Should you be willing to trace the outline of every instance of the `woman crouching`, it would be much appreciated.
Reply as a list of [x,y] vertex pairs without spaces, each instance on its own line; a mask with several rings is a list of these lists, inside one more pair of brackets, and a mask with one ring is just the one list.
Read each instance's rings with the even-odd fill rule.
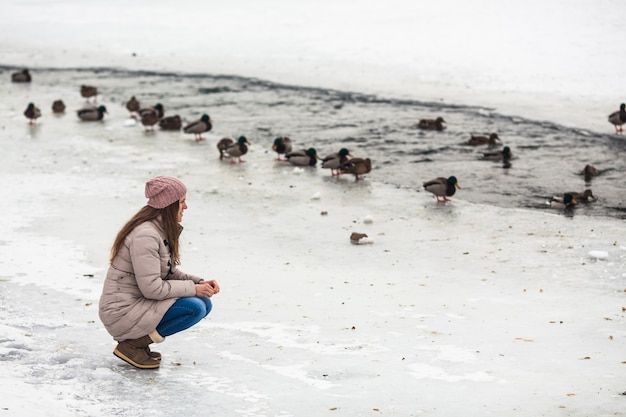
[[179,241],[183,211],[187,209],[185,185],[177,178],[160,176],[149,180],[145,186],[145,195],[148,201],[119,231],[112,246],[109,266],[99,304],[99,316],[106,329],[118,343],[113,352],[115,356],[138,368],[151,370],[160,366],[161,354],[150,350],[149,344],[162,342],[166,337],[182,331],[194,325],[208,315],[212,308],[211,297],[219,292],[220,288],[215,280],[206,281],[199,277],[184,273],[176,267],[180,264]]

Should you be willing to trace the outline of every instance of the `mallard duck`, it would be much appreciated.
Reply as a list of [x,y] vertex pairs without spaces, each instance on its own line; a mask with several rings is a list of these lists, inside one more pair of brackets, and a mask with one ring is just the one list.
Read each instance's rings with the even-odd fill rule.
[[203,114],[200,119],[191,122],[184,127],[183,130],[186,133],[194,133],[196,142],[205,139],[200,135],[204,132],[209,132],[212,128],[212,121],[208,114]]
[[174,116],[169,116],[161,118],[159,121],[159,125],[161,129],[166,130],[180,130],[182,126],[182,121],[180,116],[178,115],[172,115]]
[[97,101],[97,97],[98,93],[97,87],[88,85],[81,85],[80,93],[82,97],[87,99],[88,100],[93,97],[94,98],[94,102]]
[[451,201],[446,197],[452,197],[455,193],[457,188],[461,188],[455,176],[451,176],[447,178],[443,177],[439,177],[423,183],[423,186],[426,191],[430,192],[436,196],[437,202],[442,202]]
[[500,138],[499,138],[497,133],[492,133],[488,136],[477,136],[471,135],[470,139],[466,143],[473,146],[484,145],[494,145],[501,142]]
[[34,105],[33,103],[29,103],[23,114],[24,114],[27,119],[29,120],[29,124],[34,124],[36,123],[36,119],[40,117],[41,116],[41,112],[39,108]]
[[502,150],[494,151],[488,151],[482,152],[483,156],[483,159],[487,160],[500,161],[508,162],[511,158],[513,154],[509,146],[503,146]]
[[445,125],[445,121],[442,117],[438,117],[435,119],[422,119],[418,121],[417,127],[421,129],[436,130],[442,130],[446,127]]
[[151,109],[144,109],[144,111],[140,112],[140,119],[143,126],[146,131],[154,131],[154,126],[159,122],[159,118],[158,111],[153,108]]
[[104,114],[108,112],[104,105],[100,105],[99,107],[91,106],[82,108],[77,111],[77,114],[80,119],[84,121],[96,121],[104,119]]
[[140,108],[140,102],[135,98],[137,97],[133,96],[126,102],[126,107],[132,117],[136,114],[137,114]]
[[562,196],[554,196],[551,200],[559,202],[564,202],[564,195],[571,195],[576,202],[580,201],[585,202],[593,201],[597,200],[597,197],[593,195],[592,189],[585,189],[582,193],[569,191],[562,194]]
[[226,156],[225,153],[226,148],[230,146],[235,143],[233,139],[228,137],[224,137],[218,141],[217,146],[216,144],[219,154],[219,159],[221,160]]
[[272,146],[272,150],[278,154],[276,160],[283,160],[279,155],[284,155],[292,151],[292,142],[290,138],[285,136],[278,136],[274,141]]
[[52,105],[52,109],[53,113],[64,113],[66,107],[63,101],[61,100],[55,100]]
[[559,209],[568,209],[574,207],[577,203],[577,202],[573,195],[569,193],[566,193],[561,196],[556,196],[551,199],[548,203],[552,208]]
[[619,134],[623,132],[622,125],[626,123],[626,104],[621,102],[619,110],[612,113],[608,116],[608,121],[614,125],[617,133]]
[[353,174],[355,177],[355,182],[363,178],[361,176],[370,172],[372,167],[370,158],[351,158],[342,163],[339,168],[340,172],[343,173]]
[[24,83],[31,82],[31,75],[28,69],[23,69],[23,70],[16,72],[12,73],[11,78],[12,82],[19,82]]
[[293,165],[300,166],[315,166],[319,157],[316,150],[313,148],[309,148],[305,150],[293,151],[285,154],[286,159]]
[[157,118],[160,119],[164,117],[164,108],[162,104],[161,103],[157,103],[157,104],[151,107],[140,108],[137,112],[138,112],[140,118],[141,118],[143,112],[156,112]]
[[321,164],[322,168],[331,169],[331,176],[337,176],[341,174],[341,172],[339,169],[341,165],[347,161],[349,156],[352,156],[347,148],[340,148],[339,152],[330,154],[324,157]]
[[239,163],[246,162],[240,158],[248,152],[248,145],[250,144],[245,136],[240,136],[236,142],[229,138],[224,138],[219,141],[217,145],[218,149],[220,153],[220,159],[223,159],[224,156],[228,156],[230,159],[230,164],[235,163],[235,158],[238,158]]

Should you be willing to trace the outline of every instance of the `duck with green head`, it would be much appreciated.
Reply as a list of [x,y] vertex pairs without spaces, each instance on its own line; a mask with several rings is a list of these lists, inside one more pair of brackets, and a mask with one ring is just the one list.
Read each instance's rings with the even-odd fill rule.
[[434,179],[427,181],[423,183],[423,188],[427,191],[435,195],[437,202],[444,202],[451,201],[447,198],[454,195],[457,188],[461,188],[455,176],[451,176],[447,178],[443,177],[438,177]]
[[551,208],[558,209],[570,209],[574,207],[577,203],[576,199],[574,197],[571,193],[565,193],[561,196],[556,196],[551,199],[548,203]]
[[35,124],[37,119],[41,116],[41,112],[39,108],[32,103],[29,103],[26,108],[24,112],[25,117],[29,120],[29,124]]
[[323,158],[321,164],[322,168],[331,169],[331,176],[337,176],[341,175],[342,171],[340,169],[341,165],[345,163],[351,155],[348,149],[342,147],[338,152],[329,154]]
[[91,106],[82,108],[77,111],[77,114],[80,119],[84,121],[96,121],[103,120],[104,114],[108,114],[106,107],[103,105],[97,106],[99,107]]
[[229,156],[231,165],[235,163],[235,158],[237,158],[239,163],[246,162],[240,158],[248,152],[248,145],[250,145],[245,136],[240,136],[236,142],[229,138],[224,138],[218,142],[218,149],[220,152],[220,160],[225,156]]
[[289,137],[283,136],[278,136],[274,141],[272,146],[272,150],[278,154],[276,160],[288,160],[286,159],[282,159],[280,155],[286,155],[292,151],[292,141]]
[[503,146],[502,150],[492,151],[488,151],[482,152],[483,156],[483,159],[487,160],[508,162],[513,156],[512,152],[509,146]]
[[309,148],[305,150],[293,151],[284,155],[290,164],[297,166],[316,166],[317,160],[320,159],[315,148]]
[[12,82],[23,83],[27,83],[31,82],[31,75],[28,69],[24,69],[20,71],[12,73],[11,78]]
[[183,129],[184,133],[193,133],[195,136],[195,140],[198,141],[204,140],[202,133],[210,131],[212,128],[212,120],[208,114],[203,114],[200,119],[193,121],[186,125]]

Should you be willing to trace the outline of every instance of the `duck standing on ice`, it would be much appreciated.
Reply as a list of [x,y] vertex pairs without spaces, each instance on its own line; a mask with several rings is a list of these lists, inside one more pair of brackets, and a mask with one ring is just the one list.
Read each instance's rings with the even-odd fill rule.
[[186,125],[183,129],[184,133],[194,133],[196,141],[200,141],[204,139],[201,134],[210,131],[212,128],[212,120],[208,114],[203,114],[200,119],[193,121]]
[[281,158],[281,155],[286,155],[292,151],[292,141],[289,137],[283,136],[278,136],[274,141],[272,146],[272,150],[278,154],[276,160],[287,160]]
[[321,164],[322,168],[331,169],[331,176],[337,176],[341,175],[340,167],[348,160],[348,156],[352,156],[347,148],[341,148],[338,152],[330,154],[324,157]]
[[616,134],[621,134],[623,131],[622,125],[626,123],[626,104],[621,102],[619,110],[612,113],[608,116],[608,121],[614,125],[616,130]]
[[423,183],[423,186],[426,191],[430,192],[435,195],[438,203],[441,202],[451,201],[446,197],[452,197],[455,193],[457,188],[461,188],[455,176],[451,176],[447,178],[443,177],[439,177]]

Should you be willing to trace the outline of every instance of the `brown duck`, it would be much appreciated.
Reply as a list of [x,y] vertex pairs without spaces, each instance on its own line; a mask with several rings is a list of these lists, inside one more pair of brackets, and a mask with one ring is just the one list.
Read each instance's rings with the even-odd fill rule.
[[133,96],[126,102],[126,107],[129,112],[131,115],[131,117],[138,113],[138,112],[140,108],[140,102],[135,98],[137,97]]
[[174,130],[179,131],[182,127],[182,118],[178,115],[171,116],[164,117],[159,120],[159,127],[163,130]]
[[438,117],[435,119],[422,119],[418,121],[417,127],[421,129],[432,130],[440,130],[438,131],[445,129],[445,121],[442,117]]
[[371,172],[372,167],[370,158],[351,158],[341,164],[339,168],[340,172],[345,173],[353,174],[355,177],[355,181],[362,179],[362,175],[366,174]]
[[93,96],[95,102],[97,101],[97,97],[98,93],[97,87],[89,85],[81,85],[80,93],[82,97],[88,100],[89,101]]
[[64,113],[66,107],[63,101],[59,99],[60,100],[55,100],[52,105],[52,111],[57,114]]
[[492,133],[488,136],[477,136],[471,135],[470,139],[466,143],[473,146],[486,145],[494,145],[502,142],[496,133]]

